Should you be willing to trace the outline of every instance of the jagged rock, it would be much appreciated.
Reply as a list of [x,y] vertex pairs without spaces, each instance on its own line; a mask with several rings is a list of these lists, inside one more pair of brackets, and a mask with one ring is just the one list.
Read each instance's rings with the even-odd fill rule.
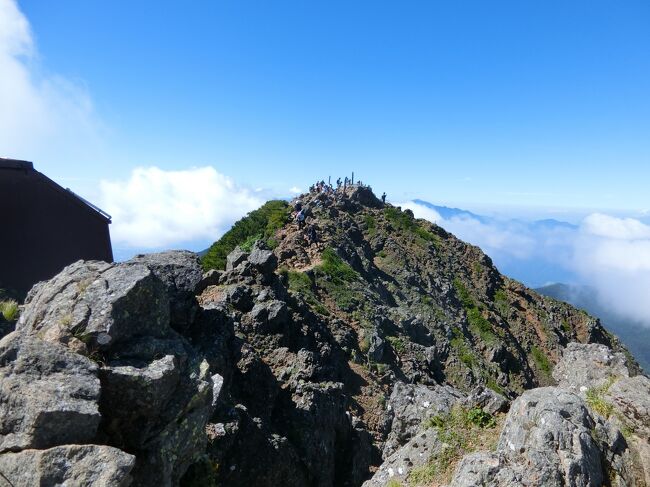
[[209,371],[209,365],[180,337],[174,340],[163,340],[146,337],[131,342],[126,346],[119,349],[120,359],[108,362],[100,371],[102,386],[101,410],[104,417],[103,427],[113,442],[124,447],[125,451],[136,452],[137,462],[133,474],[138,485],[174,486],[189,466],[199,458],[207,440],[204,429],[214,409],[215,391]]
[[384,354],[385,347],[385,343],[382,337],[378,333],[377,329],[373,329],[370,335],[369,339],[368,358],[371,362],[378,363],[382,361]]
[[[213,386],[208,364],[187,341],[170,327],[170,299],[177,306],[175,318],[194,320],[195,299],[191,293],[201,275],[195,257],[187,252],[169,252],[150,256],[141,256],[130,262],[114,264],[81,261],[70,266],[32,292],[19,327],[21,334],[42,336],[45,340],[62,343],[80,353],[96,356],[101,362],[99,373],[101,388],[99,407],[102,417],[101,430],[106,442],[136,454],[137,460],[133,475],[137,485],[171,486],[176,484],[187,468],[202,453],[207,439],[204,428],[213,410]],[[93,435],[96,428],[87,428],[88,434]]]
[[434,456],[441,451],[442,443],[439,439],[435,430],[431,429],[418,433],[402,446],[387,457],[372,478],[364,483],[362,487],[385,487],[390,481],[403,482],[406,486],[408,477],[412,470],[427,464],[431,456]]
[[98,407],[100,388],[96,364],[84,357],[66,350],[62,345],[50,343],[14,332],[0,340],[0,452],[17,451],[30,448],[46,448],[67,443],[87,443],[94,439],[101,419]]
[[449,412],[454,405],[466,398],[461,392],[448,385],[440,385],[432,387],[396,382],[388,403],[388,409],[392,417],[391,429],[384,446],[383,455],[385,459],[393,454],[400,446],[404,444],[419,431],[426,420],[434,416]]
[[583,401],[577,395],[555,388],[541,388],[527,391],[512,404],[511,411],[505,423],[497,449],[502,452],[506,452],[510,459],[519,460],[542,485],[568,485],[585,486],[600,485],[602,481],[602,468],[599,449],[591,436],[591,431],[595,424]]
[[573,342],[568,344],[561,359],[553,370],[553,376],[558,383],[558,386],[575,392],[584,394],[588,389],[600,387],[607,383],[611,377],[629,377],[625,356],[621,353],[615,353],[609,347],[599,344],[582,344]]
[[135,462],[135,457],[115,448],[101,445],[66,445],[43,450],[26,450],[16,453],[5,453],[0,456],[0,471],[4,479],[10,482],[13,487],[55,486],[69,486],[128,487],[132,482],[130,474]]
[[69,266],[50,280],[34,288],[27,298],[25,308],[15,328],[22,333],[36,335],[47,341],[67,344],[74,338],[81,338],[90,350],[106,350],[116,343],[140,335],[163,337],[171,333],[169,299],[164,285],[146,265],[138,263],[107,264],[103,262],[79,261]]
[[264,274],[269,274],[275,270],[277,266],[277,259],[271,250],[266,249],[256,245],[253,249],[248,258],[249,262],[260,270]]
[[466,400],[467,407],[480,407],[485,411],[493,415],[497,413],[504,412],[508,410],[510,403],[504,396],[486,387],[479,386],[472,391]]
[[202,279],[202,269],[198,255],[188,251],[169,251],[165,252],[135,256],[130,262],[141,263],[147,266],[164,284],[168,293],[172,326],[180,332],[192,322],[197,309],[195,296],[195,292]]
[[454,487],[477,485],[504,486],[527,485],[593,487],[603,485],[603,466],[598,444],[591,436],[596,424],[580,396],[552,386],[525,391],[511,406],[495,453],[470,457],[461,462],[449,486]]
[[448,487],[476,487],[480,486],[519,487],[523,485],[543,485],[541,484],[524,484],[524,477],[509,468],[501,455],[488,452],[476,452],[467,455],[463,458],[458,466],[453,479]]
[[149,363],[134,361],[115,361],[102,368],[100,374],[102,381],[102,408],[110,419],[110,424],[106,425],[112,437],[119,437],[121,443],[131,448],[143,448],[147,441],[156,434],[160,423],[160,416],[176,391],[181,379],[181,370],[174,355],[167,355],[162,358]]
[[218,285],[222,274],[222,271],[215,269],[210,269],[202,275],[201,281],[197,284],[196,289],[196,295],[201,293],[210,286],[214,286]]
[[650,442],[650,379],[644,376],[636,376],[632,378],[627,378],[614,382],[605,393],[606,398],[613,404],[615,411],[622,415],[626,420],[633,431],[646,440]]
[[247,260],[249,253],[245,252],[238,247],[237,247],[226,257],[226,271],[231,271],[239,266],[239,265]]
[[285,302],[275,300],[256,303],[248,315],[251,320],[254,331],[265,333],[274,333],[278,332],[281,326],[286,323],[288,316],[288,310]]

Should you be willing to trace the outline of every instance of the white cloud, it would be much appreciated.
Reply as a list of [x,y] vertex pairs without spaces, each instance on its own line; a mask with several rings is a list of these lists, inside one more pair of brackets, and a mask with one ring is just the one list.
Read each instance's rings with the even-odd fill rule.
[[618,218],[598,213],[594,213],[585,218],[582,226],[584,231],[593,235],[610,238],[623,240],[650,239],[650,226],[632,218]]
[[250,211],[260,206],[263,202],[255,192],[236,185],[233,180],[219,173],[213,167],[206,167],[175,171],[165,171],[155,167],[135,168],[127,181],[101,181],[102,208],[113,216],[111,232],[114,243],[133,247],[158,248],[175,245],[201,239],[215,240],[230,227],[232,223]]
[[302,189],[296,186],[294,186],[289,189],[289,192],[294,195],[299,195],[303,193]]
[[94,116],[92,102],[84,87],[59,75],[46,73],[41,66],[29,23],[14,0],[0,0],[0,148],[5,156],[10,157],[36,159],[54,154],[58,156],[77,154],[98,142],[99,125]]
[[650,227],[637,220],[626,218],[618,218],[600,214],[593,214],[586,218],[581,226],[580,232],[575,242],[575,256],[574,263],[577,269],[586,280],[598,290],[599,296],[603,304],[625,316],[650,325]]
[[416,218],[420,218],[425,219],[433,223],[437,223],[442,221],[442,218],[438,212],[433,209],[427,207],[416,203],[412,201],[408,202],[397,204],[404,209],[410,209],[413,213]]

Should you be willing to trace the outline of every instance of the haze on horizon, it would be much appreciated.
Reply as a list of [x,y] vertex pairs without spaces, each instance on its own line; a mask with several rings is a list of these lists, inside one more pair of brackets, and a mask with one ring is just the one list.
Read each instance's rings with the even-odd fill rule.
[[[553,255],[551,263],[606,291],[611,301],[649,303],[650,238],[647,191],[650,169],[650,4],[638,0],[614,4],[605,1],[545,2],[390,2],[194,2],[191,6],[172,1],[110,2],[0,0],[0,155],[34,161],[37,169],[113,214],[113,244],[124,252],[178,246],[199,250],[221,235],[233,222],[271,197],[288,197],[306,189],[315,179],[354,173],[393,202],[409,206],[415,198],[497,216],[492,225],[471,220],[437,221],[492,255],[531,260]],[[532,219],[555,218],[577,224],[575,233],[528,233],[523,227],[501,221],[516,216]],[[650,321],[650,309],[641,308],[642,316]]]

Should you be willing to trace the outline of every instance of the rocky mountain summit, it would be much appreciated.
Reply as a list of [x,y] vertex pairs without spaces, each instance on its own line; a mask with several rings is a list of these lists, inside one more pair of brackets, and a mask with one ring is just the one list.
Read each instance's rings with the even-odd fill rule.
[[[367,187],[353,187],[346,192],[310,193],[288,204],[274,204],[274,211],[283,212],[262,235],[228,236],[234,248],[204,273],[197,255],[185,251],[139,256],[125,263],[77,262],[31,290],[15,330],[0,340],[0,480],[15,486],[49,485],[150,486],[239,486],[576,485],[650,485],[650,383],[623,347],[590,316],[564,303],[546,298],[501,275],[479,248],[465,244],[442,229],[377,199]],[[307,217],[300,225],[288,216],[298,206]]]

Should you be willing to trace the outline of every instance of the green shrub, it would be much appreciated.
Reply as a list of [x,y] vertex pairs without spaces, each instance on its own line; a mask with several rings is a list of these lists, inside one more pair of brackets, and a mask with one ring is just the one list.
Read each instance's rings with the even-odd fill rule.
[[497,393],[505,396],[506,392],[503,388],[503,387],[499,385],[494,377],[489,377],[487,380],[486,385],[487,387]]
[[487,412],[480,408],[476,407],[467,411],[467,421],[472,424],[481,428],[492,428],[496,426],[496,421],[493,415]]
[[322,264],[314,269],[317,271],[329,277],[335,284],[340,284],[356,280],[359,275],[353,268],[339,257],[335,250],[329,247],[322,252]]
[[392,336],[387,336],[389,337],[385,337],[390,344],[393,349],[398,355],[403,354],[406,349],[406,341],[404,338]]
[[531,348],[531,355],[534,362],[538,369],[543,373],[548,376],[550,376],[552,369],[552,365],[545,353],[536,346],[534,344]]
[[492,324],[484,317],[474,298],[459,278],[455,278],[453,282],[456,294],[466,313],[468,323],[473,334],[478,336],[487,343],[492,343],[496,341],[497,337],[494,332]]
[[224,269],[227,255],[237,246],[252,246],[256,239],[264,239],[269,246],[273,247],[278,244],[273,238],[274,234],[289,221],[290,211],[288,202],[280,200],[271,200],[258,209],[251,212],[246,216],[238,221],[217,241],[210,247],[202,260],[204,269]]
[[499,289],[495,292],[494,297],[495,307],[503,317],[508,317],[510,310],[510,306],[506,292],[502,289]]
[[433,416],[423,423],[425,427],[435,429],[439,439],[443,444],[441,450],[431,457],[426,464],[411,471],[408,480],[411,485],[427,485],[435,481],[443,483],[447,483],[455,466],[461,458],[470,452],[485,448],[494,442],[498,432],[496,428],[497,422],[495,417],[479,408],[468,409],[463,407],[454,407],[449,413]]
[[607,419],[614,413],[614,406],[605,399],[604,396],[615,381],[615,377],[610,377],[606,383],[599,387],[588,389],[586,393],[586,403],[590,408],[602,416]]
[[466,309],[471,308],[477,306],[474,299],[468,290],[459,278],[455,278],[453,282],[454,287],[458,298],[462,305]]
[[460,330],[454,327],[453,331],[454,337],[450,340],[450,344],[456,351],[457,355],[461,362],[465,364],[468,368],[472,369],[476,363],[476,358],[472,351],[465,340],[465,338]]
[[376,219],[371,215],[365,215],[363,218],[365,226],[369,236],[373,236],[375,235],[377,231],[376,224]]
[[14,321],[18,319],[19,311],[19,307],[18,302],[12,299],[7,299],[9,300],[0,301],[0,314],[2,314],[5,320],[10,321]]
[[307,303],[318,313],[326,316],[329,315],[329,311],[321,303],[314,292],[311,279],[306,273],[291,270],[283,269],[279,272],[287,276],[288,288],[293,293],[301,295],[305,301]]
[[421,227],[415,219],[410,214],[401,211],[395,207],[388,207],[383,211],[386,218],[397,230],[409,233],[418,237],[426,242],[439,243],[439,237],[426,229]]
[[497,338],[493,331],[491,323],[485,318],[483,316],[478,308],[475,307],[467,310],[467,317],[470,328],[474,334],[479,336],[484,342],[489,343],[495,342]]

